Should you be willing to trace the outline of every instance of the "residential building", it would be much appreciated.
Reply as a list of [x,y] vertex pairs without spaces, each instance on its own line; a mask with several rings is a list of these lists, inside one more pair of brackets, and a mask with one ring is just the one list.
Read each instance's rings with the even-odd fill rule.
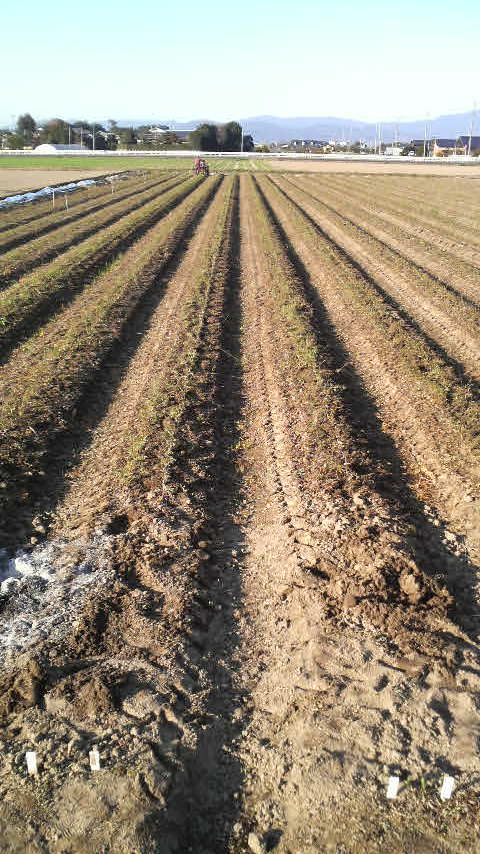
[[457,140],[448,138],[437,138],[433,140],[433,149],[432,153],[434,157],[443,157],[464,152],[457,145]]
[[457,142],[457,147],[463,148],[462,153],[467,154],[470,152],[472,152],[480,150],[480,136],[474,136],[464,135],[458,137]]

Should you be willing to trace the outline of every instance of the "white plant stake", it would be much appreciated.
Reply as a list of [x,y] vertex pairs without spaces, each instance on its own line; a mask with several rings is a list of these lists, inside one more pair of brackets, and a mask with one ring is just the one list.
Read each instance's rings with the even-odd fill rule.
[[387,799],[395,799],[397,796],[400,781],[398,776],[390,776],[388,782],[387,791],[386,795]]
[[32,775],[37,775],[38,771],[36,752],[34,751],[27,751],[25,755],[28,773]]
[[90,767],[92,771],[100,771],[100,757],[99,753],[97,749],[93,749],[93,750],[89,752]]
[[442,786],[440,792],[440,798],[444,801],[450,799],[455,785],[455,781],[454,778],[448,775],[444,775]]
[[66,194],[65,196],[65,207],[67,211],[68,209],[68,198]]

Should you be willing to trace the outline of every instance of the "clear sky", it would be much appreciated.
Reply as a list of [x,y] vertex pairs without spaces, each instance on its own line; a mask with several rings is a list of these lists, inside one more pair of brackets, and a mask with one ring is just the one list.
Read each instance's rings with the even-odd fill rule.
[[409,119],[470,110],[475,97],[480,107],[480,0],[288,0],[222,0],[74,0],[3,0],[0,16],[0,121],[5,122],[27,110],[37,118],[54,117],[95,119],[209,118],[222,120],[266,114],[285,116],[340,116],[368,121]]

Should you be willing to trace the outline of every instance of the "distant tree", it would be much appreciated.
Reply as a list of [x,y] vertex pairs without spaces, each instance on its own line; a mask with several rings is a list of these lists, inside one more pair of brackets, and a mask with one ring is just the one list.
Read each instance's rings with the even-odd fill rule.
[[103,146],[105,150],[116,150],[118,145],[117,134],[113,132],[108,132],[108,130],[106,134],[103,138]]
[[241,151],[242,128],[238,123],[233,121],[217,127],[217,133],[218,149],[222,151]]
[[162,144],[166,146],[173,146],[179,144],[179,139],[177,134],[173,131],[167,131],[162,138]]
[[[248,152],[254,151],[255,147],[254,143],[253,136],[249,134],[243,136],[243,151]],[[266,152],[270,152],[268,146],[263,146],[262,150],[266,150]]]
[[6,148],[11,149],[23,149],[25,142],[24,137],[17,133],[9,133],[6,137]]
[[69,144],[69,124],[61,119],[55,118],[49,121],[44,125],[40,140],[42,143],[61,144]]
[[133,129],[133,127],[125,128],[121,127],[117,129],[117,135],[119,138],[119,147],[123,149],[130,149],[137,146],[137,138]]
[[217,126],[213,124],[204,123],[195,130],[190,133],[189,140],[192,148],[196,150],[205,151],[218,151]]
[[24,144],[31,144],[36,131],[36,123],[32,116],[28,113],[20,115],[17,121],[16,129],[18,136],[22,137],[24,141]]
[[108,119],[107,124],[107,130],[112,133],[117,133],[118,127],[116,120],[110,119]]

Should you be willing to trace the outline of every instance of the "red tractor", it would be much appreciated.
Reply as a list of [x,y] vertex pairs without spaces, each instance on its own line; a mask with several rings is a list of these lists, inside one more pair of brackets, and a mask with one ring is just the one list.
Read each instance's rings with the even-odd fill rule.
[[194,167],[194,171],[195,175],[204,174],[207,178],[209,175],[209,167],[207,163],[204,158],[198,157],[195,162]]

